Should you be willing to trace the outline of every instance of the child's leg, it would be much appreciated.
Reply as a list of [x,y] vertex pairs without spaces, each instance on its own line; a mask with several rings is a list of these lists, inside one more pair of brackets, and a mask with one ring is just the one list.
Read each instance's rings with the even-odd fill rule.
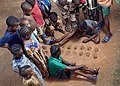
[[90,69],[86,66],[80,69],[79,70],[84,73],[89,74],[93,74],[91,75],[98,74],[99,69]]
[[89,75],[82,73],[78,70],[75,70],[73,73],[77,75],[79,75],[91,80],[95,80],[96,79],[95,76],[91,75]]

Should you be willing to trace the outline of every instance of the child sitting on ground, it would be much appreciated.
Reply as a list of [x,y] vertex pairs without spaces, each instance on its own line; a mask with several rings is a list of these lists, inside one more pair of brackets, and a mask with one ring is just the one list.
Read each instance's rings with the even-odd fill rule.
[[[61,28],[63,28],[61,24],[62,22],[56,12],[51,12],[49,17],[46,21],[46,29],[45,33],[47,36],[51,36],[53,40],[54,39],[55,39],[54,35],[54,31],[58,31],[64,34],[65,34],[65,31]],[[53,39],[53,37],[54,37],[54,38]]]
[[92,41],[96,44],[98,44],[100,41],[100,30],[99,30],[102,26],[104,24],[100,23],[96,24],[95,21],[91,20],[80,20],[82,21],[78,21],[77,26],[72,33],[68,33],[64,35],[64,36],[59,39],[56,40],[56,42],[61,42],[58,44],[62,45],[69,40],[72,36],[78,32],[79,32],[81,38],[82,37],[88,37],[88,38],[83,40],[83,43],[88,43],[86,42]]
[[19,74],[22,78],[23,76],[23,85],[21,86],[42,86],[42,83],[35,74],[33,70],[29,65],[26,65],[22,67],[19,69]]
[[[13,54],[13,58],[12,62],[13,70],[18,73],[19,73],[19,69],[24,66],[27,65],[29,65],[37,76],[40,81],[42,82],[42,86],[44,86],[44,83],[41,72],[39,70],[27,57],[23,54],[23,51],[20,45],[19,44],[15,44],[11,46],[10,49],[11,53]],[[29,56],[29,58],[30,58],[30,57]]]
[[59,46],[57,45],[53,45],[52,47],[51,45],[50,51],[51,55],[48,61],[48,65],[49,71],[51,75],[60,79],[69,79],[71,74],[71,73],[75,73],[74,74],[82,76],[87,78],[88,79],[97,81],[95,80],[97,80],[98,70],[100,69],[96,69],[92,70],[94,69],[89,69],[87,66],[83,65],[77,65],[74,63],[70,63],[62,58],[61,54],[61,50]]
[[47,56],[45,52],[43,50],[41,44],[36,42],[31,36],[32,32],[30,27],[24,26],[23,25],[20,29],[20,34],[23,40],[25,48],[29,57],[32,57],[32,59],[36,65],[38,67],[40,67],[38,68],[42,71],[41,72],[44,77],[48,77],[49,75],[47,68]]

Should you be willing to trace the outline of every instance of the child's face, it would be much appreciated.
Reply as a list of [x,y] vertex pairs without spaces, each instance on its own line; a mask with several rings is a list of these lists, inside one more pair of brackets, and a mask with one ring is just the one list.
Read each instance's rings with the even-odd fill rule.
[[24,21],[25,26],[31,27],[29,20],[25,20],[27,21]]
[[29,68],[26,70],[28,77],[27,75],[28,78],[32,76],[34,73],[32,69],[33,68]]
[[29,40],[31,37],[31,32],[30,34],[25,36],[23,39],[25,40]]
[[16,59],[20,59],[21,58],[23,54],[23,50],[21,48],[19,52],[15,53],[15,55],[14,55]]
[[32,7],[26,10],[23,10],[24,14],[30,16],[32,13]]
[[13,27],[10,27],[12,32],[16,32],[16,30],[18,30],[19,23],[16,23],[16,25],[15,23]]
[[59,17],[53,17],[53,19],[51,21],[55,23],[57,22],[58,18]]

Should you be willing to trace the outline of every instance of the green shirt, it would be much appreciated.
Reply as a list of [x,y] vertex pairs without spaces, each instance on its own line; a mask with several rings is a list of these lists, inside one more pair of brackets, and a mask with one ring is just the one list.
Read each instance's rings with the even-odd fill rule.
[[48,65],[49,71],[52,76],[57,76],[57,72],[61,69],[65,69],[66,67],[66,65],[62,63],[62,56],[59,56],[59,59],[53,58],[55,57],[50,56],[50,58],[48,60]]

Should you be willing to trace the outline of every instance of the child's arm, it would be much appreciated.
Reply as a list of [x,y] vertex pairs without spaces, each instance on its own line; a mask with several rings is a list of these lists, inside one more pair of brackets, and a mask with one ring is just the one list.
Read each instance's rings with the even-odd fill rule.
[[71,63],[67,61],[62,58],[62,62],[67,65],[73,66],[77,65],[75,63]]
[[94,27],[93,26],[89,26],[91,29],[91,31],[92,29],[95,34],[87,39],[86,39],[82,42],[86,43],[98,36],[98,35]]
[[61,42],[58,44],[62,45],[66,42],[76,33],[77,29],[73,29],[75,30],[69,33],[65,34],[65,36]]

